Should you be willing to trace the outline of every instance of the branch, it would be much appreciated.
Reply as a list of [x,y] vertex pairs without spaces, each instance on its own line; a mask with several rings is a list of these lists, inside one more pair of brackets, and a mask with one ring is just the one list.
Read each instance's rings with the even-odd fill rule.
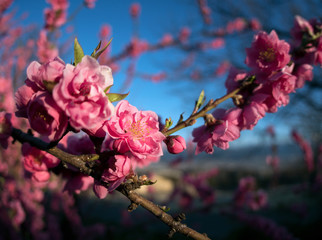
[[[79,169],[79,171],[87,175],[91,176],[95,179],[99,181],[101,177],[100,171],[96,168],[90,167],[89,163],[99,159],[108,156],[105,154],[100,155],[96,154],[76,155],[70,154],[62,150],[57,147],[52,147],[52,144],[44,142],[40,139],[35,137],[30,134],[25,133],[18,129],[12,128],[11,136],[13,137],[15,142],[17,140],[22,143],[28,143],[32,146],[49,153],[58,158],[65,163],[67,163]],[[132,205],[138,206],[139,205],[146,209],[170,227],[171,231],[169,232],[172,233],[179,232],[187,236],[197,240],[211,240],[207,236],[196,231],[188,227],[184,224],[182,224],[180,219],[177,220],[170,215],[166,213],[158,206],[152,202],[144,198],[132,190],[138,187],[130,183],[123,183],[116,189],[120,192],[131,201]]]
[[197,118],[203,117],[205,116],[207,112],[213,109],[219,105],[221,103],[235,96],[241,89],[250,84],[252,83],[245,80],[245,84],[244,84],[239,88],[229,93],[222,97],[215,100],[215,101],[211,99],[207,104],[207,105],[202,108],[199,112],[194,113],[188,118],[186,120],[179,123],[175,126],[174,127],[163,132],[164,136],[168,136],[172,134],[177,131],[189,126],[191,126],[195,123]]

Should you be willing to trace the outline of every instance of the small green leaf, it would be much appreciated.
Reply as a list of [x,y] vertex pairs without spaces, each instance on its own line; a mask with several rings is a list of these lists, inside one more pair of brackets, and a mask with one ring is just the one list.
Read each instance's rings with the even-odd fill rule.
[[169,116],[169,120],[168,117],[165,122],[165,127],[163,128],[168,129],[172,126],[173,122],[171,118]]
[[74,43],[74,61],[75,67],[80,61],[81,63],[82,58],[84,57],[84,53],[82,48],[77,39],[78,38],[75,38]]
[[95,54],[94,55],[93,57],[96,59],[98,59],[101,54],[105,51],[110,44],[112,40],[111,38],[110,40],[104,47],[104,48],[99,51]]
[[122,100],[126,98],[129,94],[130,93],[125,94],[111,93],[107,93],[106,96],[108,97],[109,101],[114,102]]
[[204,90],[202,90],[196,103],[196,108],[198,109],[203,105],[205,101],[205,97]]
[[108,91],[108,90],[114,85],[111,85],[107,87],[104,91],[105,95]]
[[100,49],[101,45],[101,41],[100,41],[96,48],[94,50],[92,54],[91,55],[93,58],[95,56],[96,52]]

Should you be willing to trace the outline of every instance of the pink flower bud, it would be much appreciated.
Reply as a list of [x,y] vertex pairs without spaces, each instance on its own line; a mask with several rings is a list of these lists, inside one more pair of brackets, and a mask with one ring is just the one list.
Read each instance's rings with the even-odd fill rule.
[[186,149],[186,143],[184,138],[178,135],[174,136],[170,136],[166,138],[164,142],[166,143],[169,153],[176,154],[180,153]]

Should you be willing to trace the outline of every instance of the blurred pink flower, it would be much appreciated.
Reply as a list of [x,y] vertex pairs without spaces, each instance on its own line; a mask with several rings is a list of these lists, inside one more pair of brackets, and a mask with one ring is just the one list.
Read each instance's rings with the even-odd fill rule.
[[53,59],[58,56],[59,52],[57,47],[47,39],[47,33],[45,30],[41,30],[37,41],[37,45],[38,49],[37,52],[37,56],[40,62],[46,62]]
[[190,28],[186,27],[183,27],[180,31],[179,36],[179,38],[178,36],[180,42],[183,43],[187,42],[188,39],[191,33],[191,32]]
[[32,180],[38,182],[46,182],[48,181],[50,177],[50,173],[48,171],[49,168],[52,168],[56,166],[60,163],[60,160],[48,153],[31,146],[27,143],[22,144],[22,149],[23,161],[25,170],[26,170],[31,173],[32,177]]
[[314,32],[312,25],[305,19],[302,17],[298,15],[296,15],[294,21],[294,26],[291,30],[291,35],[292,35],[295,47],[299,47],[302,43],[302,40],[303,36],[307,35],[308,36],[313,36]]
[[0,114],[0,145],[5,149],[7,149],[8,145],[8,141],[10,136],[11,136],[12,127],[11,122],[11,115],[12,114],[1,111]]
[[160,44],[163,46],[167,46],[173,43],[173,38],[171,34],[167,33],[165,34],[164,35],[160,41]]
[[140,14],[141,10],[141,5],[138,3],[133,3],[130,7],[130,14],[133,18],[137,18]]
[[312,81],[313,79],[313,66],[308,64],[302,64],[298,66],[297,67],[294,72],[294,74],[297,78],[296,83],[296,88],[302,88],[304,85],[306,81]]
[[94,8],[95,6],[96,0],[84,0],[84,3],[86,7],[90,8]]

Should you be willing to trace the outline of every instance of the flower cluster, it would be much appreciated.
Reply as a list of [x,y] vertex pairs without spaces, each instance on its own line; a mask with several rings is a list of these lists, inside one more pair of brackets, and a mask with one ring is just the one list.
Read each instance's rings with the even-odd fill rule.
[[267,194],[262,190],[256,190],[256,183],[255,178],[251,177],[244,177],[246,178],[241,178],[239,182],[239,186],[235,193],[234,200],[234,202],[235,206],[239,208],[245,206],[253,210],[257,210],[267,205]]
[[[42,137],[52,142],[60,142],[60,147],[73,155],[86,154],[94,154],[100,151],[107,151],[112,153],[108,159],[99,160],[102,167],[102,173],[101,180],[94,181],[91,177],[76,173],[62,174],[68,179],[64,189],[69,192],[79,192],[85,190],[94,183],[94,191],[98,197],[103,198],[107,193],[112,191],[125,181],[127,176],[132,175],[135,168],[145,166],[153,162],[158,161],[163,152],[161,143],[167,138],[160,131],[158,115],[151,111],[140,111],[123,98],[122,94],[113,94],[108,92],[113,84],[112,72],[110,68],[99,64],[95,56],[83,56],[73,64],[66,64],[58,57],[41,64],[35,61],[30,64],[27,69],[27,78],[24,85],[18,89],[15,95],[17,108],[16,116],[28,119],[30,127]],[[23,148],[23,158],[25,170],[35,182],[47,182],[50,176],[48,169],[57,167],[59,163],[58,159],[49,157],[50,155],[24,143]],[[184,139],[179,136],[169,142],[169,152],[178,153],[186,148]],[[1,134],[1,144],[6,145],[9,128],[7,115],[3,115],[3,130]],[[77,133],[81,130],[88,134],[81,137],[69,137],[67,141],[61,139],[71,130]],[[112,95],[121,101],[114,107],[109,97]],[[108,190],[104,187],[105,183],[109,184]],[[93,139],[101,139],[93,142],[89,136]],[[75,41],[76,48],[79,43]]]
[[[289,103],[290,95],[298,88],[303,87],[304,83],[313,79],[312,64],[321,64],[321,51],[322,33],[321,28],[322,24],[316,21],[309,22],[297,16],[295,20],[295,25],[292,32],[296,45],[299,41],[307,43],[294,49],[295,53],[291,56],[291,47],[285,40],[280,40],[274,30],[268,33],[261,31],[254,38],[251,47],[246,49],[247,56],[245,62],[250,69],[248,72],[232,68],[229,73],[226,82],[227,94],[239,89],[238,95],[233,98],[235,107],[230,109],[225,112],[222,109],[220,115],[217,109],[211,116],[205,116],[205,126],[194,129],[193,134],[194,138],[193,141],[197,143],[196,154],[204,151],[212,154],[214,146],[224,149],[228,148],[228,142],[237,139],[241,130],[248,129],[252,129],[265,114],[276,112],[279,107],[285,106]],[[298,54],[301,49],[302,55]]]

